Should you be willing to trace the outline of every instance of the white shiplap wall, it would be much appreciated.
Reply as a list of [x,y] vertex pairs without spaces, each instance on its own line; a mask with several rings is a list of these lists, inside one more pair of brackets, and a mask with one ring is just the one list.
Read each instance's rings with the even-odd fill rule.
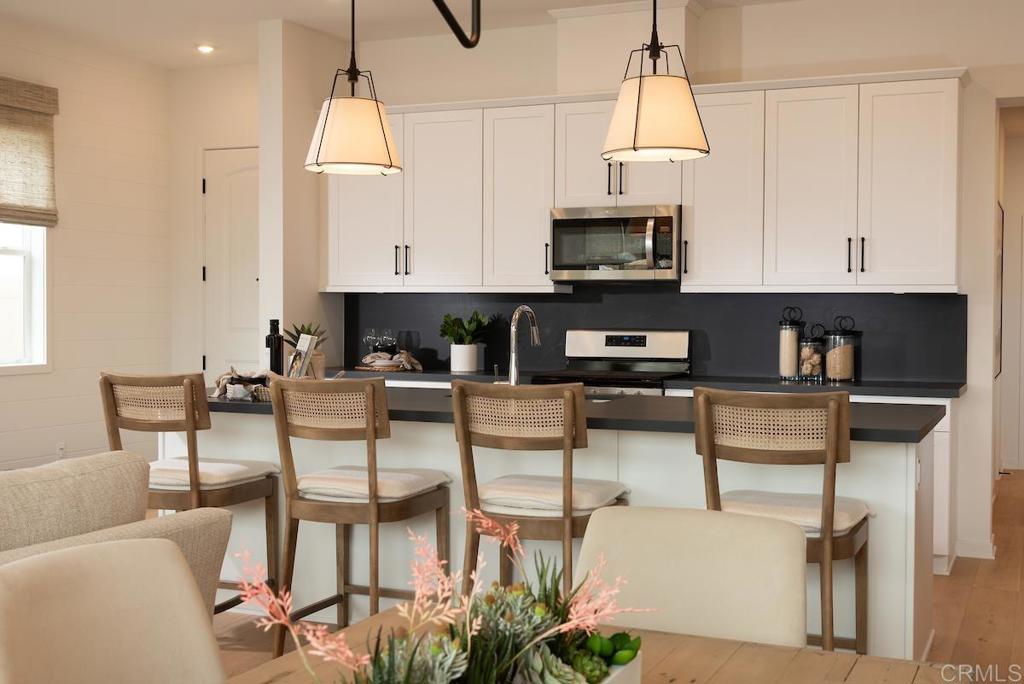
[[[97,387],[98,371],[159,372],[168,369],[170,356],[170,300],[169,85],[166,71],[82,44],[72,38],[2,18],[0,22],[0,75],[59,88],[60,112],[55,121],[59,226],[49,232],[50,282],[49,344],[51,371],[45,374],[0,376],[0,469],[34,465],[55,459],[57,443],[65,443],[68,457],[106,450],[106,439]],[[156,449],[156,437],[126,432],[126,447],[153,457]]]

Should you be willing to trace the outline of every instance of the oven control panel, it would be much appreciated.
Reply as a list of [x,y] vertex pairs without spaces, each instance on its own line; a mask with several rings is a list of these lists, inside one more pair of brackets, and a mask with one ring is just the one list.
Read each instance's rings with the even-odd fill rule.
[[689,359],[689,331],[679,330],[616,330],[612,329],[594,330],[571,329],[566,331],[565,343],[565,352],[567,359],[633,359],[681,361]]
[[610,334],[605,336],[605,347],[647,347],[647,336],[640,334]]

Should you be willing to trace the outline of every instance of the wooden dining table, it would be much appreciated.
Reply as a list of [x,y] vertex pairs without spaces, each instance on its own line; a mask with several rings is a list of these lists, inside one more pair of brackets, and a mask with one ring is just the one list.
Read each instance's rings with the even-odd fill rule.
[[[818,649],[785,647],[695,636],[631,629],[632,633],[642,636],[642,681],[646,684],[943,684],[972,681],[959,678],[954,666],[877,658],[845,652],[824,652]],[[294,651],[231,679],[228,684],[308,684],[311,679]],[[363,652],[373,636],[381,629],[386,633],[391,627],[401,627],[402,621],[394,608],[344,629],[349,644],[358,652]],[[310,656],[310,661],[324,683],[338,680],[337,667]]]

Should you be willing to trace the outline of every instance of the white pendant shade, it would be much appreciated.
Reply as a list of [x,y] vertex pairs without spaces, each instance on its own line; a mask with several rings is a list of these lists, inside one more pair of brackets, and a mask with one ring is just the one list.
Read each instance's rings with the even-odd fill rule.
[[628,78],[623,81],[606,138],[601,158],[616,161],[681,161],[699,158],[708,155],[709,148],[688,79],[682,76],[652,74]]
[[373,99],[354,97],[336,97],[324,101],[310,146],[305,165],[306,170],[336,174],[365,175],[387,175],[400,173],[402,169],[384,106],[381,102]]

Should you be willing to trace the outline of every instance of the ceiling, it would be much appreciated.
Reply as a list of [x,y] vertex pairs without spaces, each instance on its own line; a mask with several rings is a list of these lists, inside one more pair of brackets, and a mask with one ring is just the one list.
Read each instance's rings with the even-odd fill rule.
[[[259,20],[279,18],[337,35],[348,36],[349,0],[0,0],[0,15],[77,36],[117,54],[123,54],[169,68],[251,62],[257,60],[256,25]],[[449,31],[431,0],[359,0],[357,7],[357,27],[360,40],[442,34]],[[483,28],[487,29],[550,22],[548,10],[612,4],[623,0],[483,0]],[[708,9],[733,6],[779,2],[788,0],[699,0]],[[469,0],[447,0],[464,25],[468,26]],[[195,47],[207,43],[217,48],[213,55],[199,55]],[[659,0],[659,6],[680,5],[682,0]],[[644,7],[648,0],[639,0],[636,5]]]

